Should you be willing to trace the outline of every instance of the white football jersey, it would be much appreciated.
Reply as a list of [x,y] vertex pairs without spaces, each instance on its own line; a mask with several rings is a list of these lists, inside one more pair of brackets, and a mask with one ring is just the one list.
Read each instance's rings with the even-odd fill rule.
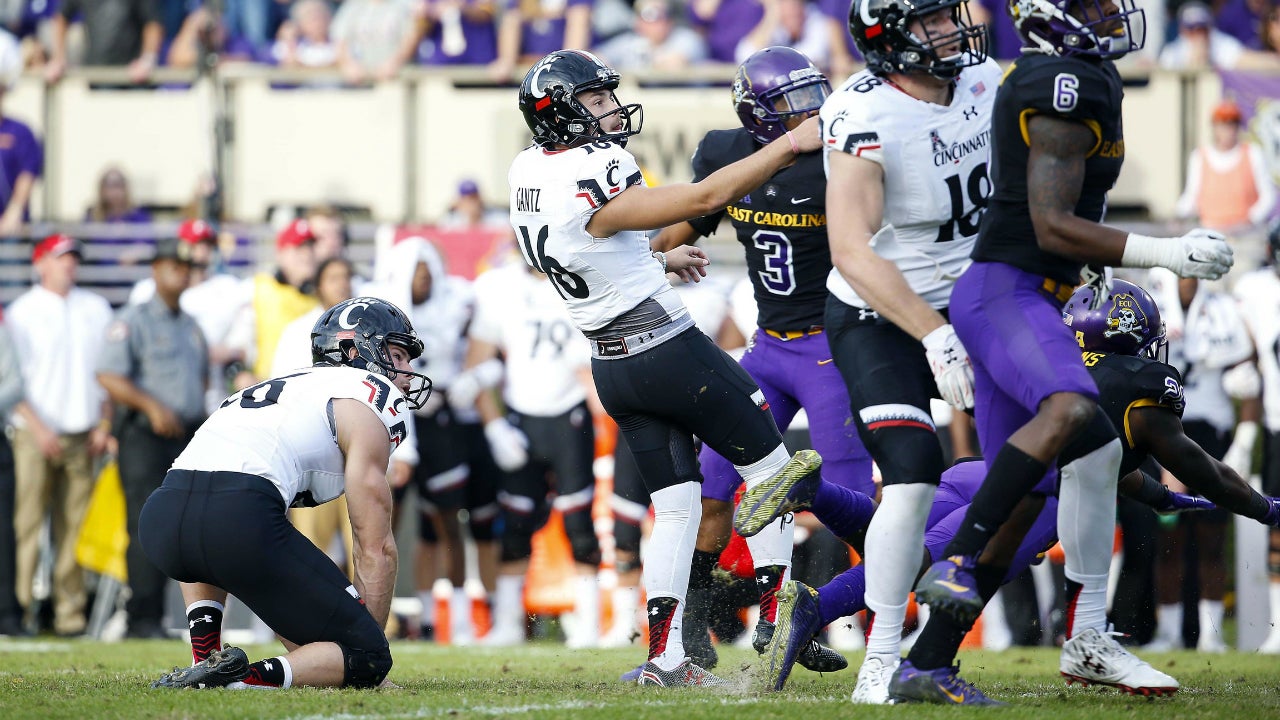
[[469,333],[471,337],[495,345],[503,351],[506,375],[503,397],[509,407],[522,414],[540,417],[553,417],[568,411],[585,400],[585,390],[578,378],[578,371],[590,363],[591,354],[587,339],[572,324],[567,309],[547,277],[536,275],[523,265],[508,265],[484,273],[475,280],[476,314]]
[[1273,432],[1280,432],[1280,279],[1275,268],[1265,267],[1244,275],[1235,285],[1233,291],[1257,349],[1259,371],[1263,380],[1264,425]]
[[647,232],[624,231],[607,238],[593,238],[585,228],[595,211],[625,189],[646,183],[633,156],[615,143],[597,143],[561,151],[548,151],[534,145],[516,156],[509,171],[511,221],[519,248],[530,265],[547,273],[560,297],[565,301],[574,324],[584,332],[601,328],[650,297],[658,301],[673,319],[684,314],[684,309],[657,261],[652,258]]
[[405,437],[408,409],[403,393],[384,376],[348,367],[312,367],[257,384],[231,396],[208,418],[173,464],[172,468],[205,471],[229,471],[261,476],[274,484],[288,506],[314,506],[333,500],[345,492],[344,457],[336,441],[330,406],[332,398],[356,399],[371,408],[387,428],[390,449],[394,450]]
[[[820,112],[825,160],[834,152],[844,152],[881,164],[884,174],[884,224],[894,226],[895,242],[879,241],[874,246],[876,253],[896,264],[913,290],[934,308],[946,308],[954,282],[967,267],[991,187],[987,172],[993,104],[1002,72],[994,60],[963,70],[956,82],[954,98],[948,107],[919,100],[866,70],[853,75],[825,101]],[[828,278],[828,289],[844,303],[859,307],[868,307],[834,267]]]

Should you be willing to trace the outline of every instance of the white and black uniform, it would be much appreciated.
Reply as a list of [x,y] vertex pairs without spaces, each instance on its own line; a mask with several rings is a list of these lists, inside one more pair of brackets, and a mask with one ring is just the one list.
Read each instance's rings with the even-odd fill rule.
[[[878,239],[872,247],[878,255],[895,263],[914,292],[946,316],[952,286],[968,265],[990,189],[987,171],[993,105],[1001,71],[993,60],[963,69],[955,83],[953,100],[946,106],[918,100],[886,80],[866,71],[854,74],[827,99],[820,112],[825,156],[841,151],[880,164],[884,173],[884,223],[894,229],[893,240]],[[938,483],[944,465],[930,411],[930,398],[940,397],[921,342],[878,315],[833,268],[829,276],[825,324],[835,361],[847,385],[860,436],[880,468],[886,483]]]
[[[423,512],[469,510],[469,526],[476,540],[491,540],[494,536],[493,524],[498,512],[496,493],[501,474],[493,460],[478,415],[473,409],[457,410],[446,401],[449,386],[461,372],[466,350],[465,337],[475,312],[475,297],[471,282],[461,277],[447,274],[439,251],[423,237],[408,237],[396,243],[386,254],[387,275],[384,283],[370,293],[400,307],[411,320],[424,346],[423,354],[411,363],[413,370],[432,377],[434,391],[423,407],[414,412],[414,428],[411,437],[417,449],[414,477]],[[433,280],[426,301],[414,305],[411,286],[418,264],[425,264]],[[436,543],[435,523],[424,520],[418,524],[422,541]],[[414,459],[397,454],[397,458],[409,463]],[[397,492],[398,499],[405,491],[404,487]]]
[[[591,515],[594,492],[594,427],[578,372],[590,363],[590,351],[585,337],[573,326],[565,306],[546,276],[536,275],[526,266],[508,265],[486,272],[475,280],[476,310],[469,337],[497,346],[505,360],[505,380],[502,393],[510,422],[527,436],[529,461],[518,470],[503,475],[497,496],[505,516],[502,550],[503,563],[527,559],[531,552],[531,537],[545,522],[552,506],[561,511],[575,560],[580,563],[599,564],[599,547]],[[548,505],[548,472],[554,474],[556,498]]]
[[391,450],[406,438],[408,410],[403,394],[385,376],[349,367],[314,367],[260,383],[234,394],[202,425],[142,510],[139,534],[145,553],[166,575],[180,581],[208,583],[234,594],[281,636],[296,644],[330,641],[354,650],[383,652],[387,647],[386,637],[363,604],[356,589],[337,566],[289,523],[285,511],[288,506],[314,506],[338,498],[345,490],[345,459],[336,442],[332,400],[351,399],[365,404],[385,426]]
[[757,386],[745,372],[697,328],[651,252],[646,232],[624,231],[607,238],[593,238],[585,229],[594,212],[620,193],[645,181],[633,156],[617,144],[600,142],[554,152],[532,145],[517,156],[509,171],[511,218],[517,242],[529,264],[547,273],[576,326],[590,339],[593,372],[600,399],[626,439],[650,491],[701,480],[692,439],[694,434],[738,466],[762,460],[780,445],[780,437]]
[[1270,496],[1280,495],[1280,274],[1275,267],[1263,267],[1240,278],[1232,289],[1257,350],[1258,368],[1262,378],[1262,395],[1265,435],[1263,471],[1263,491]]

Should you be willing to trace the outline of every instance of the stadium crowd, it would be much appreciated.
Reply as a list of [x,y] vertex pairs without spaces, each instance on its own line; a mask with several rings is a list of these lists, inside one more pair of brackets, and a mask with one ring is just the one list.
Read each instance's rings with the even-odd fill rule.
[[[196,201],[173,234],[155,232],[153,218],[130,193],[127,167],[105,168],[85,222],[120,228],[104,238],[55,234],[29,243],[34,282],[0,313],[0,407],[8,426],[0,442],[0,636],[102,634],[88,623],[93,586],[76,559],[76,545],[104,463],[117,465],[129,538],[126,638],[180,637],[164,610],[165,579],[137,548],[138,514],[196,429],[228,396],[307,365],[310,329],[326,310],[365,295],[395,303],[411,319],[426,348],[413,365],[435,384],[387,469],[400,517],[414,517],[416,549],[409,571],[417,601],[396,612],[388,632],[403,638],[494,645],[518,644],[544,628],[530,624],[525,598],[534,533],[553,512],[561,518],[576,607],[564,613],[565,640],[573,648],[636,643],[646,623],[637,574],[640,530],[651,525],[646,497],[595,498],[637,471],[590,382],[590,348],[555,302],[561,279],[528,272],[505,208],[487,207],[474,181],[461,182],[451,212],[434,227],[483,231],[497,240],[482,268],[458,268],[428,237],[399,237],[358,258],[343,211],[320,203],[277,225],[270,266],[250,267],[245,242],[203,221]],[[184,0],[9,2],[1,10],[0,77],[37,70],[54,83],[72,66],[126,66],[139,84],[157,67],[192,67],[209,46],[224,60],[337,70],[351,84],[391,78],[406,64],[484,66],[496,82],[518,79],[538,57],[561,48],[590,48],[616,69],[676,70],[699,62],[742,63],[767,46],[796,47],[838,83],[863,62],[848,33],[848,0],[343,0],[239,0],[199,4]],[[1160,269],[1125,275],[1151,290],[1187,391],[1186,432],[1242,477],[1280,472],[1280,376],[1275,349],[1254,342],[1276,337],[1275,318],[1254,310],[1271,301],[1280,260],[1276,196],[1259,149],[1241,138],[1241,108],[1225,101],[1211,112],[1212,141],[1191,154],[1177,218],[1226,233],[1236,242],[1237,266],[1220,285],[1183,279]],[[1159,515],[1133,500],[1119,501],[1124,560],[1110,615],[1129,645],[1226,651],[1228,512]],[[1148,3],[1148,31],[1162,38],[1131,62],[1176,69],[1280,68],[1280,6],[1266,0]],[[757,330],[757,308],[746,276],[714,277],[691,285],[670,277],[702,332],[739,356]],[[1053,559],[1007,584],[988,632],[991,645],[1062,643],[1066,632],[1064,598],[1037,598],[1036,574],[1063,573]],[[44,165],[40,141],[16,118],[0,120],[0,236],[21,236]],[[704,620],[719,640],[749,642],[755,622],[739,612],[759,603],[748,543],[737,535],[714,561],[714,608]],[[794,578],[818,588],[851,566],[847,546],[807,512],[796,516]],[[351,573],[352,539],[344,503],[291,510],[294,525]],[[113,262],[152,269],[118,308],[80,284],[77,273],[94,248],[109,248]],[[980,0],[969,7],[975,23],[986,22],[991,58],[1014,59],[1022,43],[999,0]],[[946,465],[977,450],[977,438],[964,415],[934,401]],[[1260,650],[1280,655],[1280,542],[1271,541],[1269,604],[1275,628]],[[858,619],[832,621],[822,638],[838,650],[864,646]],[[791,445],[807,446],[802,424],[786,437]],[[1178,492],[1187,490],[1166,471],[1161,482]],[[563,417],[555,433],[540,422]]]

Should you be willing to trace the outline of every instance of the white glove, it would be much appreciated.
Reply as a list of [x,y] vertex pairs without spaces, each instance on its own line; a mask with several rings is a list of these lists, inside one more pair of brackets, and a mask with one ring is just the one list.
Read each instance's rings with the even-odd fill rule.
[[1165,267],[1182,277],[1214,280],[1226,274],[1234,263],[1233,251],[1221,233],[1202,228],[1197,228],[1178,238],[1155,238],[1132,233],[1128,236],[1122,259],[1123,266],[1144,268]]
[[495,357],[467,370],[459,375],[450,383],[447,393],[450,406],[456,410],[461,410],[474,408],[478,396],[484,391],[497,385],[502,379],[504,368],[503,363]]
[[512,472],[524,466],[528,460],[528,440],[524,433],[510,424],[505,418],[498,418],[485,424],[484,432],[496,464],[503,470],[507,472]]
[[963,411],[974,406],[974,373],[968,354],[956,335],[952,325],[946,324],[927,334],[922,341],[926,351],[926,356],[942,398],[954,408]]
[[1238,400],[1249,399],[1256,397],[1260,394],[1262,381],[1259,373],[1255,364],[1247,361],[1239,364],[1225,371],[1222,376],[1222,388],[1231,397]]
[[1223,463],[1232,469],[1243,478],[1248,479],[1252,469],[1253,450],[1258,434],[1258,426],[1256,422],[1246,421],[1238,424],[1234,434],[1234,440],[1222,459]]

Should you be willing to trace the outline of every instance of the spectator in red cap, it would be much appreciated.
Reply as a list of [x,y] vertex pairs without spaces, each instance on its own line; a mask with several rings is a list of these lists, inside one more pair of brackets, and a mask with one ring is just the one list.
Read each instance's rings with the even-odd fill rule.
[[55,556],[52,594],[55,633],[67,636],[82,634],[86,625],[84,576],[75,559],[75,543],[94,483],[93,460],[105,450],[110,437],[110,408],[95,378],[95,365],[105,343],[105,330],[112,317],[110,306],[101,296],[75,286],[82,253],[79,241],[65,235],[52,235],[36,245],[32,258],[39,282],[13,302],[6,316],[24,383],[24,395],[15,408],[13,446],[16,473],[15,530],[17,541],[17,596],[29,614],[33,607],[32,584],[39,554],[40,536],[46,517],[51,515]]
[[1247,251],[1237,247],[1238,262],[1247,263],[1246,271],[1262,261],[1265,224],[1276,204],[1277,194],[1269,176],[1262,150],[1256,144],[1241,141],[1243,118],[1241,110],[1235,102],[1228,100],[1218,104],[1211,114],[1212,130],[1210,143],[1193,149],[1187,161],[1187,176],[1185,188],[1176,206],[1176,215],[1182,219],[1198,219],[1198,225],[1227,233],[1234,240],[1254,244]]
[[[218,234],[210,222],[202,219],[189,219],[181,223],[176,232],[177,238],[191,247],[191,285],[180,297],[181,310],[195,318],[208,344],[210,373],[206,401],[206,411],[212,413],[232,390],[226,378],[226,368],[233,364],[243,365],[246,353],[228,342],[231,329],[243,306],[251,301],[251,286],[236,276],[222,270],[218,257]],[[151,300],[155,292],[154,278],[148,277],[136,282],[128,301],[128,305],[141,305]]]
[[246,370],[238,374],[234,384],[237,389],[269,377],[276,348],[282,331],[291,321],[313,309],[319,303],[314,295],[313,284],[317,264],[315,246],[316,237],[310,223],[303,218],[289,222],[276,237],[276,271],[259,273],[249,280],[249,301],[242,309],[231,331],[228,344],[244,351]]

